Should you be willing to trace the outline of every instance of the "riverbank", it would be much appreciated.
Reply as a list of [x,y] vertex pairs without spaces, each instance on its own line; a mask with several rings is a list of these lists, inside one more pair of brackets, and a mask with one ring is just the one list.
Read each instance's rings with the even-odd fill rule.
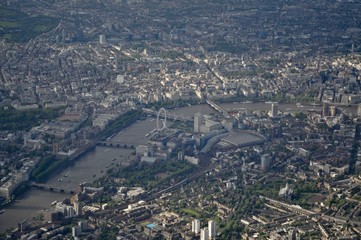
[[68,167],[71,163],[75,161],[88,152],[95,148],[95,142],[89,141],[83,146],[78,148],[75,152],[70,155],[59,155],[61,154],[46,156],[48,157],[42,158],[40,162],[32,172],[29,180],[33,180],[38,183],[43,183],[51,176],[55,173],[64,169]]

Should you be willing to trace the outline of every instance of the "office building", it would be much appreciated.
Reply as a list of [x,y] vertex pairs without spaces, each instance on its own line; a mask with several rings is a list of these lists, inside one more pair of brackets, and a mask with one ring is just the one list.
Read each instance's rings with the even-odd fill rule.
[[272,159],[270,154],[265,154],[261,156],[261,167],[260,165],[261,170],[265,171],[269,170],[271,163],[271,161]]
[[82,214],[82,203],[77,201],[74,202],[74,207],[75,213],[76,215],[81,216]]
[[199,133],[200,132],[200,128],[203,123],[203,115],[200,113],[196,113],[194,117],[194,131],[195,133]]

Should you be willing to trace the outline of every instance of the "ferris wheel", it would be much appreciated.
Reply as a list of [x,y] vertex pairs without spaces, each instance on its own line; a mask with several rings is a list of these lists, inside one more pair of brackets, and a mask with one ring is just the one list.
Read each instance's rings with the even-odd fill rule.
[[166,124],[167,118],[167,112],[164,108],[160,108],[157,115],[157,130],[160,131],[165,130],[163,129],[167,128]]

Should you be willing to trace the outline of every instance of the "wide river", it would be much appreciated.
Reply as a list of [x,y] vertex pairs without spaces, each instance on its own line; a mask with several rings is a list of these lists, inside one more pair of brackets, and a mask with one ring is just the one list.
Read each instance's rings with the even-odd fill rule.
[[[60,187],[67,189],[76,189],[80,183],[87,182],[91,182],[104,175],[107,169],[112,165],[117,163],[122,164],[126,164],[129,159],[130,155],[134,150],[128,149],[105,147],[96,147],[96,149],[87,153],[66,169],[51,177],[45,184]],[[36,189],[31,189],[11,204],[5,208],[5,212],[0,215],[0,233],[11,227],[16,227],[17,223],[27,218],[32,219],[40,210],[50,208],[53,201],[59,201],[69,197],[69,195],[60,193],[49,192]],[[152,131],[156,126],[156,122],[153,117],[142,121],[138,122],[123,130],[113,137],[110,141],[115,144],[127,144],[136,146],[139,144],[145,144],[148,140],[146,134]],[[206,114],[212,113],[215,111],[206,104],[185,107],[170,111],[174,114],[182,115],[185,117],[193,117],[195,113],[200,112]],[[260,111],[267,111],[271,108],[270,104],[260,103],[233,103],[229,104],[222,104],[222,107],[235,110],[245,108],[249,111],[259,110]],[[308,109],[320,109],[320,106],[298,106],[295,104],[279,104],[279,111],[304,111]]]

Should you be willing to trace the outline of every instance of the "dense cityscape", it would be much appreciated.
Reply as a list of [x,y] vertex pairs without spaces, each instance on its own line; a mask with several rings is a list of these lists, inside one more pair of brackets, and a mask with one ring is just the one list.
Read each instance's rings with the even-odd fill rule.
[[357,0],[197,0],[187,1],[153,0],[8,0],[0,2],[0,239],[185,239],[189,240],[242,239],[360,239],[361,235],[361,78],[361,2]]

